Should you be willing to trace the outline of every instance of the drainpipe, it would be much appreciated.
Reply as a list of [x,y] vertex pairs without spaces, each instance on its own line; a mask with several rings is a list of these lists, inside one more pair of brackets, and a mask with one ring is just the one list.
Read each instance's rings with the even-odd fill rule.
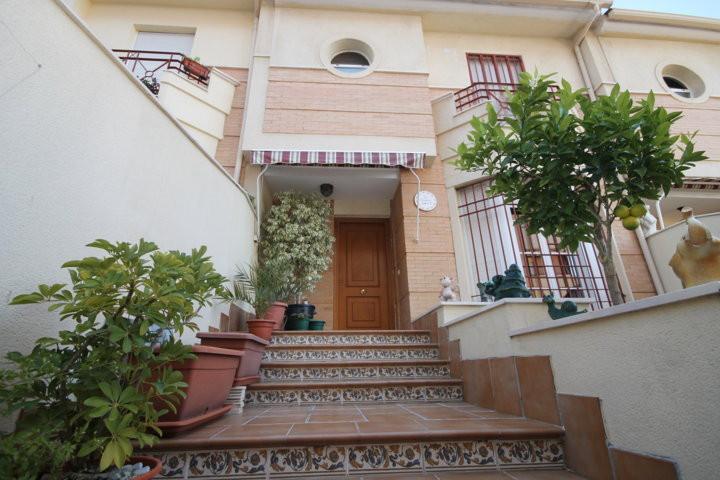
[[255,241],[259,240],[260,233],[261,213],[261,203],[262,199],[261,192],[261,181],[262,177],[269,167],[269,164],[263,166],[256,180],[256,191],[255,206],[256,210],[255,227]]
[[416,203],[416,231],[415,242],[419,244],[420,238],[420,213],[419,200],[421,188],[421,182],[419,177],[416,173],[413,168],[407,168],[415,177],[417,181],[417,197],[418,201]]
[[596,97],[592,83],[580,48],[580,45],[585,38],[587,33],[595,22],[602,14],[599,3],[599,0],[594,0],[593,7],[594,12],[593,16],[574,38],[573,41],[573,49],[585,84],[588,90],[588,94],[593,101]]

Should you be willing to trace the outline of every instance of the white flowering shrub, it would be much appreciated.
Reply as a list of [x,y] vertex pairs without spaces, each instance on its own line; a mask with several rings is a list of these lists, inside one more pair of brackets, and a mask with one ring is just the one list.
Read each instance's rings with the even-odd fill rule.
[[266,262],[275,260],[285,262],[291,270],[288,280],[288,290],[298,303],[302,295],[311,292],[331,263],[332,246],[335,240],[329,223],[332,212],[330,203],[319,195],[289,191],[279,193],[274,196],[272,205],[262,223],[259,250],[260,258]]

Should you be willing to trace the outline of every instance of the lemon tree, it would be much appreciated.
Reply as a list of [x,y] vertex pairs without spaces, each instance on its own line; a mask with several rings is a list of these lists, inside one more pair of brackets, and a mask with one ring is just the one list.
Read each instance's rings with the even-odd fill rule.
[[502,195],[507,203],[517,202],[517,222],[526,226],[528,232],[558,237],[561,248],[577,249],[581,242],[590,242],[595,246],[606,276],[612,301],[616,304],[623,302],[612,254],[613,222],[620,217],[629,218],[627,228],[638,228],[642,199],[658,199],[663,192],[667,194],[673,185],[681,183],[684,172],[698,161],[705,159],[704,152],[695,151],[692,136],[670,134],[671,127],[682,115],[656,106],[653,93],[636,102],[628,92],[615,86],[610,93],[591,101],[584,90],[574,90],[565,79],[558,85],[550,75],[522,73],[518,90],[508,98],[509,114],[500,118],[490,102],[487,116],[481,120],[474,117],[467,141],[459,145],[456,166],[465,171],[481,170],[495,178],[491,193]]

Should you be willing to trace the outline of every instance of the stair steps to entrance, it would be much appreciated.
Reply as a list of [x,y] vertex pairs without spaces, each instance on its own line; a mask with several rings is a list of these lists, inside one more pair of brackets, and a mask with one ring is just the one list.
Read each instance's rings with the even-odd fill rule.
[[401,360],[389,361],[385,360],[305,362],[299,366],[297,362],[266,362],[261,371],[262,382],[292,380],[357,379],[383,377],[446,378],[450,377],[449,362],[439,359],[432,359],[426,360],[421,359],[417,360]]
[[263,382],[249,386],[246,392],[246,404],[299,404],[372,402],[454,401],[462,401],[462,380],[447,378],[428,379],[404,378],[381,378],[372,379],[342,379],[331,381],[305,381]]
[[450,378],[448,362],[439,358],[438,344],[431,343],[431,332],[416,330],[397,331],[371,331],[275,332],[265,352],[261,369],[261,382],[248,387],[246,394],[246,405],[295,404],[381,402],[462,401],[462,380]]
[[245,409],[239,414],[227,415],[193,431],[162,439],[151,452],[163,460],[163,477],[168,478],[200,478],[207,479],[360,477],[364,475],[405,473],[410,478],[442,478],[441,472],[476,471],[517,472],[519,468],[561,471],[564,467],[564,429],[559,426],[502,413],[463,402],[463,381],[452,377],[448,360],[440,358],[439,350],[428,331],[330,331],[326,332],[276,332],[266,350],[261,367],[260,382],[247,387]]
[[515,471],[519,468],[560,471],[564,466],[563,429],[558,426],[492,411],[464,403],[377,404],[285,406],[249,406],[239,415],[227,415],[197,430],[172,438],[162,439],[152,453],[162,459],[164,478],[200,478],[231,479],[348,477],[378,473],[403,473],[412,479],[447,471]]

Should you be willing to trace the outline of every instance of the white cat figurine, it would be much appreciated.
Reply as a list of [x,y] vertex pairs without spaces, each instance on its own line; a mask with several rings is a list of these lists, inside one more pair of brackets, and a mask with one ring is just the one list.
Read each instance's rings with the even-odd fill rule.
[[442,288],[440,297],[440,300],[444,302],[455,301],[456,297],[452,287],[452,279],[447,276],[443,276],[440,281]]

